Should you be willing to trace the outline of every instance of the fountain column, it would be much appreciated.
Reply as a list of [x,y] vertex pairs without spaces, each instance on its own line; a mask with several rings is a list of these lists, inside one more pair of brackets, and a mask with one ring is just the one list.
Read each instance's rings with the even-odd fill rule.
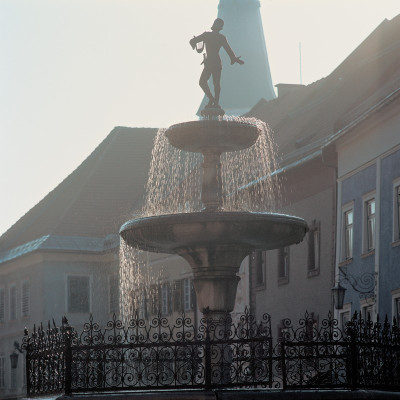
[[201,198],[202,202],[205,206],[204,211],[216,211],[222,209],[222,189],[221,166],[220,157],[221,153],[211,149],[203,152],[203,174]]

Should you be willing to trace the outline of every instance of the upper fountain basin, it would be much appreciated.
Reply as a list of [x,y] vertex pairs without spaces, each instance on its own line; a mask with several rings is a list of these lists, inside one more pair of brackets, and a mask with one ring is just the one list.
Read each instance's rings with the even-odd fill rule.
[[258,139],[260,132],[256,125],[251,123],[229,120],[200,120],[198,121],[192,121],[176,124],[171,126],[166,130],[165,135],[171,145],[181,150],[203,153],[209,151],[220,153],[229,152],[245,149],[252,146]]
[[307,223],[303,219],[287,215],[271,213],[236,212],[196,212],[192,213],[171,214],[139,218],[127,222],[120,228],[120,233],[124,240],[131,246],[148,251],[172,254],[180,254],[190,248],[199,247],[211,248],[220,247],[234,248],[239,246],[254,250],[268,250],[287,246],[301,241],[308,229]]

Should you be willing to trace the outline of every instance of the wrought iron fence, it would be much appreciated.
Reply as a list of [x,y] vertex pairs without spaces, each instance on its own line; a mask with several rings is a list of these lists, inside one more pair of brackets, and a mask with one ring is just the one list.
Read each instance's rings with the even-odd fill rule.
[[54,326],[34,328],[31,334],[26,331],[23,343],[26,353],[27,391],[29,396],[63,392],[68,395],[75,393],[132,390],[176,389],[180,388],[205,389],[237,387],[295,389],[318,388],[354,388],[400,390],[400,331],[396,324],[390,325],[387,319],[383,322],[365,321],[356,313],[343,329],[339,328],[338,321],[329,316],[318,325],[312,315],[306,314],[295,327],[287,318],[280,329],[280,336],[275,341],[272,336],[270,315],[265,314],[259,322],[246,311],[235,323],[229,318],[216,321],[206,317],[201,320],[197,328],[189,318],[182,314],[172,325],[166,318],[159,316],[149,321],[135,317],[125,325],[115,317],[102,328],[90,318],[80,334],[64,318],[60,327]]

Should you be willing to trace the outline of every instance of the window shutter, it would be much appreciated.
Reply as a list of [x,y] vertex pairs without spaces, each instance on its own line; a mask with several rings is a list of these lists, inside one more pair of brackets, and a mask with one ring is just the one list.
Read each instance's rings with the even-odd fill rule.
[[193,281],[191,278],[191,309],[195,311],[196,307],[196,293],[194,287]]
[[29,307],[30,293],[30,289],[29,282],[24,282],[22,286],[22,295],[21,306],[22,316],[25,317],[29,316]]
[[16,290],[16,286],[14,285],[10,287],[9,292],[9,298],[10,316],[10,320],[16,320],[17,316],[17,307]]
[[172,296],[172,284],[170,283],[168,283],[168,315],[172,314],[173,309]]

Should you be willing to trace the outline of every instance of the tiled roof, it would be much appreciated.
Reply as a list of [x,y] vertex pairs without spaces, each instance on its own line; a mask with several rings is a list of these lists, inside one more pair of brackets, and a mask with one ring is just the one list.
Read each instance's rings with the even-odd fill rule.
[[27,247],[37,245],[45,237],[50,236],[50,240],[46,244],[65,245],[67,239],[63,238],[62,242],[56,243],[59,237],[74,237],[79,236],[79,246],[87,247],[90,243],[83,244],[83,237],[88,237],[89,242],[113,234],[118,234],[119,228],[128,218],[134,212],[141,209],[144,193],[144,187],[147,180],[152,148],[157,129],[147,128],[134,128],[116,127],[82,164],[62,182],[0,237],[0,253],[23,245]]
[[97,253],[106,252],[119,246],[119,235],[110,235],[105,238],[86,237],[78,236],[69,236],[47,235],[40,238],[0,253],[0,264],[22,256],[37,250],[48,251],[61,251],[85,253]]
[[308,156],[319,148],[337,132],[341,130],[400,88],[400,15],[390,20],[385,20],[328,76],[307,86],[295,88],[291,92],[271,101],[260,100],[247,115],[259,118],[268,123],[273,130],[282,166]]

